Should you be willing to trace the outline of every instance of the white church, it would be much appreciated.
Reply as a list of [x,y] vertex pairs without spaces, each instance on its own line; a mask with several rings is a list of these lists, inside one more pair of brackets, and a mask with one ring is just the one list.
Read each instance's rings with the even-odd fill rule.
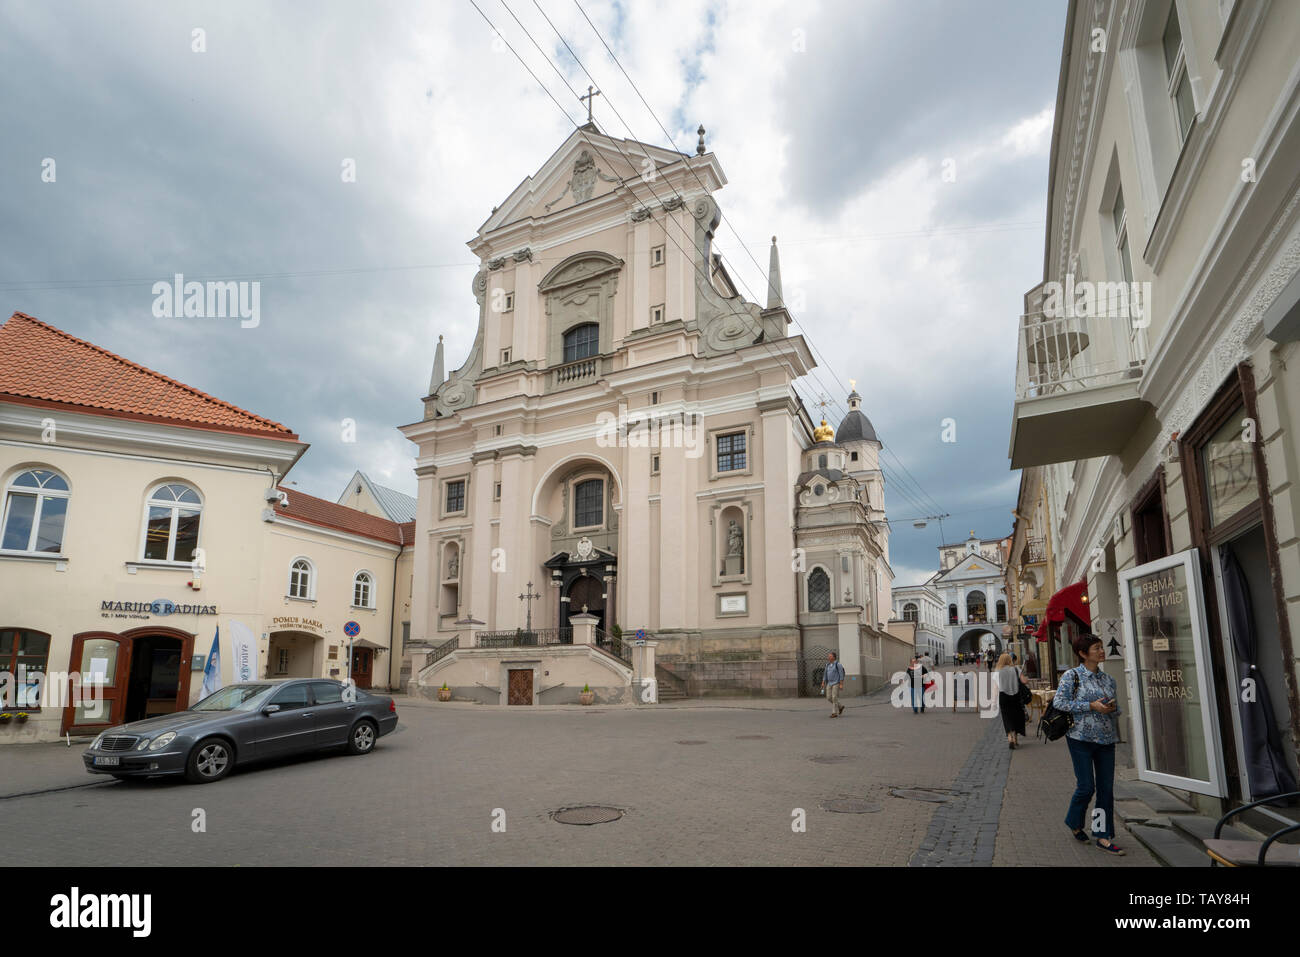
[[888,631],[892,581],[879,440],[854,390],[838,428],[812,420],[793,387],[816,363],[803,337],[790,334],[774,238],[765,306],[745,300],[712,248],[726,178],[702,131],[695,155],[603,135],[590,123],[574,133],[499,205],[468,244],[481,262],[471,290],[479,322],[475,342],[459,366],[447,374],[440,336],[422,419],[400,428],[417,447],[418,495],[409,653],[415,690],[495,703],[527,704],[575,702],[585,686],[601,701],[630,700],[633,663],[624,643],[644,635],[656,645],[655,665],[662,690],[690,694],[793,695],[820,675],[810,664],[836,650],[848,671],[845,694],[877,688],[911,649]]

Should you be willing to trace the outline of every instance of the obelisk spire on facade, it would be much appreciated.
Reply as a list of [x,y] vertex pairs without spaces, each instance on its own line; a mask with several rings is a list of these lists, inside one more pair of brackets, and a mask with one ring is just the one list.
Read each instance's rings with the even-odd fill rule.
[[773,236],[770,251],[767,309],[783,307],[783,296],[777,240],[776,236]]
[[433,395],[445,380],[444,369],[444,351],[443,338],[440,334],[438,339],[428,395]]

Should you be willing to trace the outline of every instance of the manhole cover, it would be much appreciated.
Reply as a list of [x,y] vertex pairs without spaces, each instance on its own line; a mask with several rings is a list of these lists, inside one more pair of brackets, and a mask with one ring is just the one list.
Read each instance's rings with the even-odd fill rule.
[[857,814],[881,812],[883,806],[856,799],[836,799],[822,802],[822,808],[827,811],[841,813],[853,813]]
[[703,745],[708,742],[701,740],[679,740],[675,742],[680,745]]
[[748,735],[743,735],[737,736],[737,740],[770,740],[771,736],[759,734],[750,734]]
[[913,788],[895,788],[890,790],[890,794],[896,797],[933,803],[945,803],[952,799],[951,792],[936,790]]
[[554,812],[553,819],[560,823],[572,825],[593,825],[615,821],[623,817],[623,811],[616,808],[604,806],[582,806],[578,807],[567,808]]
[[821,764],[834,764],[843,763],[851,760],[851,757],[846,755],[817,755],[809,758],[810,761]]

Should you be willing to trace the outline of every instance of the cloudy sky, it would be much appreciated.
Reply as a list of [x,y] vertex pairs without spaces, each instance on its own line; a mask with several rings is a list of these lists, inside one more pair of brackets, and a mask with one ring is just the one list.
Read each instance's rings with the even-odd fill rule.
[[[1041,278],[1047,161],[1066,4],[911,0],[776,3],[687,0],[475,0],[437,2],[0,2],[0,314],[19,310],[292,428],[313,446],[291,476],[303,491],[333,499],[358,466],[382,483],[413,493],[412,447],[393,427],[419,418],[438,333],[446,336],[448,369],[460,365],[473,340],[477,312],[469,288],[478,263],[464,246],[495,205],[544,162],[585,114],[571,92],[593,82],[565,48],[561,34],[601,90],[594,114],[603,131],[668,146],[692,150],[699,123],[728,176],[717,248],[754,299],[764,288],[769,236],[779,235],[787,301],[822,365],[799,388],[810,404],[825,395],[837,420],[853,378],[883,442],[897,582],[922,580],[935,565],[939,528],[913,529],[911,518],[943,511],[947,539],[1007,534],[1018,480],[1006,459],[1021,295]],[[260,280],[262,321],[156,319],[152,285],[179,272],[187,278]],[[357,421],[356,443],[342,442],[342,419]],[[956,442],[941,440],[947,418],[955,420]]]

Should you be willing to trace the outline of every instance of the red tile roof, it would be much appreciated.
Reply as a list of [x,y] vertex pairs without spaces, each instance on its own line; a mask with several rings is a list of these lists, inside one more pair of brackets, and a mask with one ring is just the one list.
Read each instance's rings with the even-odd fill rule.
[[414,542],[415,522],[395,523],[382,516],[372,515],[289,488],[279,487],[288,499],[288,507],[276,504],[276,513],[298,521],[342,531],[398,545],[410,545]]
[[288,427],[244,410],[68,334],[24,313],[16,312],[0,328],[0,400],[47,407],[71,407],[83,413],[147,420],[189,427],[290,440],[299,439]]

